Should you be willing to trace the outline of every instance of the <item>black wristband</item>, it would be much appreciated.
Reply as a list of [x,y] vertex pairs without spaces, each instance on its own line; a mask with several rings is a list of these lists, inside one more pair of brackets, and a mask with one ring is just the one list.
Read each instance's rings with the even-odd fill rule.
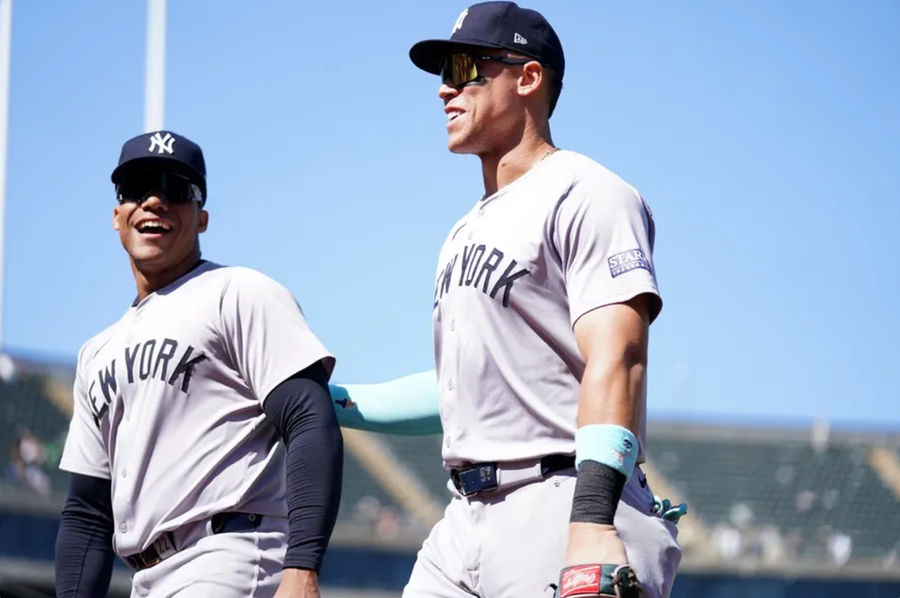
[[609,466],[592,460],[584,460],[579,465],[570,518],[570,522],[583,522],[612,525],[619,500],[622,494],[626,479],[625,475]]

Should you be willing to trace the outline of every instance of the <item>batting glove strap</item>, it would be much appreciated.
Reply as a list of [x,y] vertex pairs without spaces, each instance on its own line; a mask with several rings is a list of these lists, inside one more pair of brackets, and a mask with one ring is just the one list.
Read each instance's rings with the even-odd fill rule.
[[561,570],[559,586],[556,593],[556,598],[594,597],[599,596],[603,598],[640,598],[642,592],[635,573],[629,565],[616,565],[584,564],[565,568]]
[[678,505],[673,505],[669,499],[664,499],[654,494],[654,501],[651,510],[652,514],[669,521],[677,525],[681,517],[687,514],[688,510],[688,506],[685,502]]

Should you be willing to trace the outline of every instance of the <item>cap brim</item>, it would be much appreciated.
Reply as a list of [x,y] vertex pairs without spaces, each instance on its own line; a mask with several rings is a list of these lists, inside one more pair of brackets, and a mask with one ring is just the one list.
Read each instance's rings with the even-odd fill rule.
[[500,48],[504,46],[474,40],[468,41],[461,38],[452,40],[440,39],[423,40],[413,45],[409,52],[410,59],[417,67],[431,74],[440,74],[442,58],[455,51],[477,48]]
[[117,166],[111,174],[111,179],[114,184],[118,183],[123,175],[129,172],[144,170],[173,172],[185,176],[192,182],[199,186],[205,198],[206,195],[206,185],[203,177],[194,169],[181,161],[167,158],[153,157],[139,157],[125,162]]

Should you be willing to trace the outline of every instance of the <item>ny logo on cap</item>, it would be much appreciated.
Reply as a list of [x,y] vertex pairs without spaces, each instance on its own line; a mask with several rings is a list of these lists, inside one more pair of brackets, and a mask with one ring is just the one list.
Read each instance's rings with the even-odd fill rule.
[[155,147],[158,154],[166,153],[170,154],[174,153],[173,145],[175,141],[175,137],[170,133],[166,133],[163,138],[158,131],[150,139],[151,142],[148,151],[153,152]]
[[457,19],[451,32],[451,35],[457,31],[461,29],[464,20],[468,14],[468,8],[465,8],[460,14]]

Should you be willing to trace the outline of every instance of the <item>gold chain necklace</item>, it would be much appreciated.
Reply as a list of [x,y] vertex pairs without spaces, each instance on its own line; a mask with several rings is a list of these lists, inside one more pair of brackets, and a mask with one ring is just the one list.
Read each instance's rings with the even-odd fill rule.
[[536,162],[536,164],[541,162],[548,157],[559,150],[559,148],[555,147],[551,147],[548,151],[543,154]]

